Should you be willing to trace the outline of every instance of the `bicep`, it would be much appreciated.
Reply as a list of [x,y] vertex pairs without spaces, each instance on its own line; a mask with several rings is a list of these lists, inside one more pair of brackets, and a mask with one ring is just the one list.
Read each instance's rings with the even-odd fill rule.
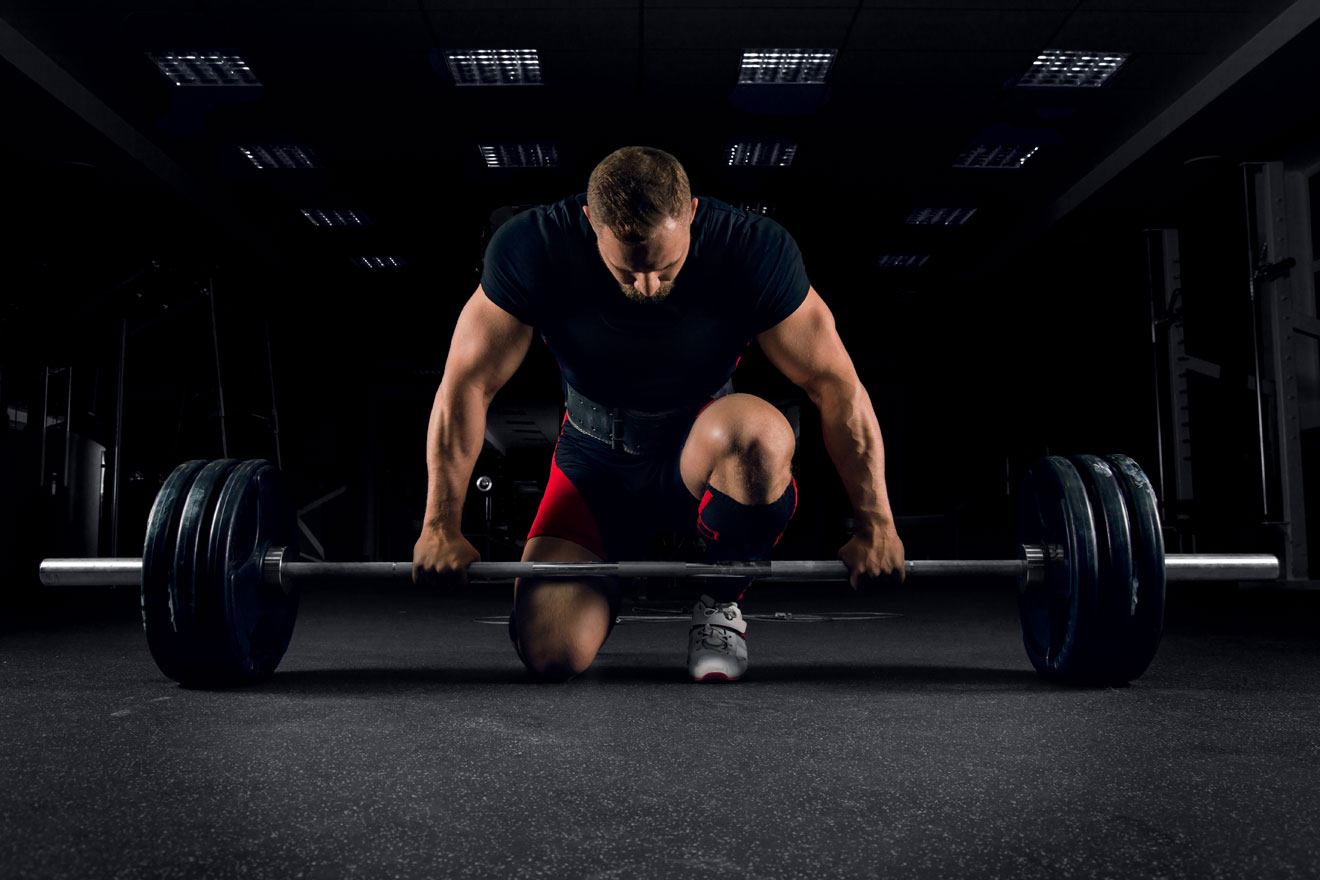
[[445,369],[444,381],[461,387],[481,388],[488,401],[512,376],[528,352],[534,329],[492,302],[479,286],[462,310],[455,327]]
[[850,381],[856,377],[854,366],[838,334],[831,311],[813,288],[799,307],[789,317],[757,336],[757,340],[770,362],[790,380],[814,397],[816,389],[823,383],[834,380]]

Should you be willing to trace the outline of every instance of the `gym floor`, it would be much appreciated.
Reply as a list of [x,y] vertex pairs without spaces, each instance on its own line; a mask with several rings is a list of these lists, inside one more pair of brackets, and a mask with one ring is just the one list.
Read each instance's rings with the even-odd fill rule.
[[1174,586],[1165,641],[1148,674],[1126,689],[1066,689],[1037,680],[1022,652],[1011,586],[927,584],[856,599],[838,585],[758,585],[747,598],[751,667],[744,683],[698,686],[685,681],[685,628],[678,601],[637,602],[586,675],[564,685],[529,683],[505,638],[503,587],[442,597],[404,588],[307,592],[289,653],[273,680],[243,690],[184,690],[160,676],[146,650],[131,591],[67,591],[49,595],[4,621],[0,753],[0,860],[8,877],[72,877],[718,877],[1315,877],[1320,875],[1320,595]]

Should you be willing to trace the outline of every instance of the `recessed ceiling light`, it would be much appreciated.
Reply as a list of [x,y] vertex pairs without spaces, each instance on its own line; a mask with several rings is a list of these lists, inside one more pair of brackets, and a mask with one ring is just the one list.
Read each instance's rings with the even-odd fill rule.
[[147,56],[155,63],[161,73],[174,84],[180,86],[261,86],[260,82],[252,72],[248,64],[238,54],[220,50],[206,51],[168,52],[146,52]]
[[915,209],[905,220],[907,225],[931,225],[960,226],[966,224],[975,213],[978,208],[969,207],[925,206]]
[[745,142],[730,145],[728,153],[728,165],[733,166],[767,166],[786,167],[790,165],[796,153],[797,145],[792,143],[777,141]]
[[299,211],[312,225],[320,227],[363,227],[371,225],[371,221],[362,213],[351,210],[303,208]]
[[543,85],[542,72],[537,49],[469,49],[465,50],[449,50],[445,52],[446,63],[456,86],[469,86]]
[[1037,146],[1024,145],[976,145],[963,151],[954,162],[953,168],[1018,170],[1041,148]]
[[379,256],[358,256],[353,258],[353,262],[362,269],[390,269],[401,268],[407,265],[405,261],[402,257]]
[[738,80],[738,84],[826,84],[837,50],[801,49],[749,49],[743,51]]
[[876,257],[875,265],[880,268],[914,268],[923,266],[930,258],[930,254],[920,255],[903,255],[889,254]]
[[549,143],[500,143],[479,145],[479,150],[488,168],[533,168],[558,167],[560,163],[557,147]]
[[1036,58],[1031,67],[1017,82],[1018,87],[1070,87],[1074,88],[1101,87],[1116,73],[1129,57],[1128,53],[1054,50],[1045,50]]
[[260,169],[315,169],[324,167],[311,151],[296,145],[241,145],[237,148],[253,165]]

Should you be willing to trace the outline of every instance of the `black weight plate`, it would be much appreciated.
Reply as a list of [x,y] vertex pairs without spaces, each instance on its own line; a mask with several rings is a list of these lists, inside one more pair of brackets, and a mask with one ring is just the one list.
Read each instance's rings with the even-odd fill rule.
[[1105,458],[1113,465],[1129,509],[1132,528],[1135,565],[1135,588],[1130,597],[1129,631],[1122,675],[1128,682],[1143,675],[1155,655],[1163,633],[1166,598],[1165,552],[1157,498],[1150,480],[1134,460],[1124,455],[1109,455]]
[[1128,646],[1131,597],[1136,588],[1134,553],[1129,516],[1123,492],[1113,468],[1107,461],[1092,455],[1077,455],[1070,458],[1086,486],[1097,530],[1097,544],[1100,554],[1100,578],[1097,591],[1098,620],[1095,635],[1096,641],[1089,653],[1095,658],[1092,674],[1094,684],[1126,684],[1124,659]]
[[223,484],[228,475],[239,463],[226,458],[204,466],[195,479],[184,504],[175,546],[172,592],[176,626],[182,648],[182,661],[176,681],[186,686],[208,685],[215,682],[216,652],[215,635],[220,625],[214,618],[214,599],[206,595],[207,583],[206,563],[207,541]]
[[297,615],[298,599],[296,585],[287,594],[280,586],[263,584],[262,562],[268,549],[280,546],[297,559],[297,518],[283,474],[263,459],[243,463],[228,475],[212,526],[208,554],[209,582],[217,587],[206,594],[216,599],[216,611],[208,616],[221,624],[217,643],[218,679],[228,683],[250,683],[273,674],[287,649]]
[[1030,468],[1021,486],[1017,507],[1018,536],[1022,544],[1037,544],[1047,549],[1044,582],[1029,586],[1019,593],[1019,608],[1025,649],[1031,662],[1041,676],[1054,682],[1086,682],[1093,661],[1085,652],[1094,642],[1099,561],[1093,515],[1083,482],[1072,464],[1062,457],[1053,456],[1041,459]]
[[177,681],[183,672],[183,646],[180,642],[174,614],[173,594],[174,554],[178,528],[185,502],[194,479],[206,464],[202,459],[180,464],[167,478],[156,496],[149,515],[144,545],[141,588],[141,604],[143,625],[152,657],[165,676]]

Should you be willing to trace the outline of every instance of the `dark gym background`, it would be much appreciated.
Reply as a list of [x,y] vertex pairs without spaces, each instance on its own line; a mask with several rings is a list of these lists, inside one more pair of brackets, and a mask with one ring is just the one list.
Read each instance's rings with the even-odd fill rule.
[[[1127,452],[1159,481],[1169,549],[1279,553],[1284,584],[1172,593],[1170,643],[1185,646],[1162,670],[1224,687],[1204,665],[1267,632],[1269,684],[1239,684],[1258,701],[1218,713],[1193,707],[1152,736],[1207,729],[1236,740],[1234,720],[1269,716],[1271,693],[1314,718],[1314,612],[1319,378],[1314,294],[1320,239],[1310,203],[1320,197],[1320,3],[1303,0],[1034,0],[1027,2],[560,0],[338,2],[167,0],[154,4],[0,1],[0,408],[0,592],[13,662],[39,664],[60,638],[112,625],[128,634],[138,598],[132,590],[42,591],[35,566],[45,556],[138,556],[152,497],[175,464],[191,458],[277,458],[294,483],[310,556],[338,560],[408,560],[423,509],[425,427],[457,314],[477,285],[485,240],[512,211],[583,191],[592,166],[614,148],[633,143],[663,147],[685,163],[695,193],[762,209],[792,233],[870,392],[885,436],[890,496],[909,558],[1012,556],[1014,489],[1028,464],[1046,453]],[[494,478],[489,500],[470,487],[464,529],[489,559],[515,559],[543,489],[561,400],[555,364],[540,340],[492,408],[490,442],[473,473]],[[784,558],[831,558],[848,535],[850,507],[823,448],[815,408],[752,347],[733,380],[797,418],[800,507],[778,551]],[[924,876],[1161,870],[1175,876],[1226,865],[1164,840],[1163,851],[1070,861],[1046,846],[1022,864],[923,842],[906,871]],[[328,701],[383,692],[401,705],[446,678],[427,677],[425,661],[351,660],[317,642],[333,673],[282,671],[266,694]],[[1317,816],[1314,790],[1286,790],[1262,846],[1224,876],[1317,876],[1316,851],[1286,830]],[[544,85],[488,88],[456,86],[444,53],[474,47],[537,49]],[[826,85],[738,86],[742,50],[801,46],[838,50]],[[35,850],[4,843],[26,875],[173,873],[173,856],[118,864],[112,846]],[[1127,53],[1123,66],[1102,88],[1021,87],[1018,80],[1047,48]],[[1016,711],[1034,713],[1030,676],[980,672],[974,650],[955,676],[917,672],[894,685],[911,698],[1014,691]],[[259,85],[180,88],[165,78],[147,53],[215,49],[242,56]],[[845,645],[822,662],[855,689],[850,664],[901,665],[960,638],[922,624],[893,650],[849,661]],[[389,646],[392,617],[346,632],[371,600],[330,593],[315,631]],[[14,717],[58,731],[70,720],[44,712],[40,676],[11,678]],[[488,168],[479,146],[516,143],[553,146],[552,167]],[[1006,145],[1039,148],[1018,170],[955,168],[965,150]],[[1293,715],[1277,747],[1315,782],[1313,724]],[[797,146],[785,167],[730,166],[729,146],[746,141]],[[315,157],[315,168],[257,169],[239,146],[299,146]],[[1175,790],[1160,821],[1206,834],[1190,807],[1204,792]],[[908,218],[923,207],[975,208],[965,225],[914,225]],[[134,681],[177,693],[124,634]],[[217,877],[220,851],[258,871],[238,835],[198,851]],[[503,871],[574,876],[573,863],[536,862],[533,845]],[[314,226],[302,210],[359,211],[362,227]],[[1260,195],[1287,232],[1262,254]],[[1100,730],[1111,706],[1048,708]],[[966,707],[935,703],[919,724],[954,725]],[[615,689],[596,709],[639,714],[631,689]],[[1069,791],[1104,803],[1122,798],[1089,777]],[[468,640],[506,661],[501,632],[484,628]],[[517,678],[516,659],[505,670],[456,679],[471,686]],[[498,613],[504,600],[473,590],[471,616]],[[795,696],[838,690],[826,673],[811,673]],[[978,738],[945,740],[935,761],[954,760]],[[309,727],[368,724],[365,713],[308,720]],[[1264,782],[1234,803],[1245,815],[1272,790]],[[1122,721],[1136,743],[1150,719],[1141,709]],[[1257,764],[1228,761],[1230,779],[1259,778]],[[875,607],[920,614],[910,593]],[[851,874],[885,871],[844,860],[820,862]],[[100,670],[81,685],[87,695],[117,680]],[[600,675],[647,674],[649,658]],[[779,868],[812,872],[801,848]],[[283,867],[319,864],[294,846]],[[852,601],[835,585],[813,594],[831,602]],[[775,744],[801,749],[787,720]],[[361,257],[393,257],[400,265],[370,269]],[[1097,838],[1064,821],[1064,840]],[[96,798],[84,791],[68,797],[91,813]],[[225,712],[225,696],[206,694],[208,711]],[[1055,807],[1024,789],[1041,816]],[[947,624],[979,625],[969,610]],[[1180,272],[1176,299],[1162,278]],[[1186,340],[1172,355],[1171,326]]]

